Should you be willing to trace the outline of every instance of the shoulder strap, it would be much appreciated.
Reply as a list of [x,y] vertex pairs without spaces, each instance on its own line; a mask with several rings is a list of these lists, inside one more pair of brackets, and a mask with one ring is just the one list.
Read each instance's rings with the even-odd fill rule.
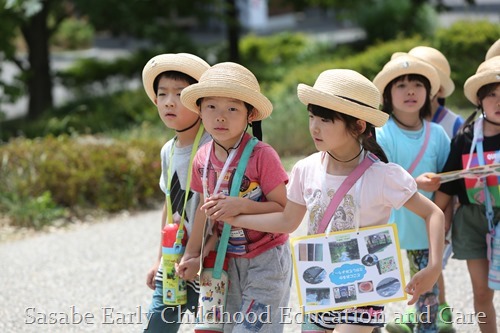
[[363,174],[374,162],[379,160],[377,156],[369,152],[366,157],[349,175],[342,183],[338,190],[335,192],[334,196],[331,201],[324,214],[317,231],[318,234],[324,233],[332,217],[341,201],[345,195],[349,190]]
[[[258,143],[258,138],[252,137],[247,143],[242,154],[235,172],[234,174],[230,191],[230,196],[238,196],[241,184],[246,167],[248,163],[249,158],[253,150],[254,146]],[[216,259],[213,270],[213,277],[217,279],[221,277],[222,270],[225,256],[226,256],[227,246],[229,240],[230,234],[231,225],[224,223],[223,230],[219,242],[218,246]]]
[[409,172],[407,173],[413,174],[412,173],[420,161],[424,154],[428,144],[430,136],[431,129],[430,122],[426,121],[424,121],[425,125],[425,137],[424,142],[417,156],[407,171]]

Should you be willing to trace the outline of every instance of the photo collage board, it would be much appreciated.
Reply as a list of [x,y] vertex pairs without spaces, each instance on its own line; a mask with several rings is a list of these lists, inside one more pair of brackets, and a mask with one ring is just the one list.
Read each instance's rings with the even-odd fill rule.
[[297,237],[291,239],[295,281],[298,289],[299,303],[305,313],[320,312],[343,309],[360,306],[381,304],[406,299],[404,274],[398,237],[395,223],[380,226],[361,228],[356,232],[352,230],[331,233]]

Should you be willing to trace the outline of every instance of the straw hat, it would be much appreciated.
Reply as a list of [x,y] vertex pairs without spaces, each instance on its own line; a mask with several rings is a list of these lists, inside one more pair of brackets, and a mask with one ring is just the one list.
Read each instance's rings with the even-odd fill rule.
[[486,60],[487,60],[496,56],[499,56],[500,54],[500,40],[499,38],[496,42],[491,45],[486,54],[485,59]]
[[424,76],[429,80],[431,87],[430,97],[434,97],[440,88],[440,82],[438,74],[434,67],[423,61],[408,54],[404,54],[393,58],[383,68],[376,76],[373,81],[375,85],[380,91],[382,95],[385,88],[392,80],[402,75],[417,74]]
[[407,53],[432,65],[436,70],[438,74],[443,92],[443,97],[447,97],[451,95],[454,91],[455,87],[454,83],[450,77],[451,71],[449,63],[444,55],[438,50],[434,48],[426,46],[416,46]]
[[199,113],[199,107],[196,103],[198,99],[205,97],[222,97],[238,99],[252,105],[257,111],[254,121],[266,118],[271,114],[273,107],[270,101],[261,93],[259,84],[255,76],[246,68],[236,63],[229,62],[225,62],[214,65],[203,74],[198,83],[189,86],[184,89],[181,94],[181,102],[189,109],[194,112]]
[[396,52],[392,54],[390,60],[392,60],[398,57],[409,54],[405,52]]
[[478,90],[483,86],[492,83],[500,83],[500,56],[496,56],[491,58],[480,64],[475,74],[467,79],[464,85],[464,94],[468,100],[472,102],[476,106],[479,104],[477,94]]
[[323,72],[319,75],[313,87],[303,84],[299,84],[297,90],[298,97],[301,102],[306,105],[311,104],[317,105],[367,121],[375,126],[380,127],[384,125],[388,119],[388,115],[379,109],[381,95],[379,91],[372,82],[362,75],[352,70],[344,69],[331,69]]
[[155,80],[158,75],[166,71],[177,71],[188,75],[196,80],[200,80],[201,75],[211,66],[200,58],[194,55],[186,53],[179,53],[177,54],[164,54],[158,55],[150,59],[145,66],[142,73],[143,85],[146,92],[151,101],[154,103],[156,96],[153,85]]

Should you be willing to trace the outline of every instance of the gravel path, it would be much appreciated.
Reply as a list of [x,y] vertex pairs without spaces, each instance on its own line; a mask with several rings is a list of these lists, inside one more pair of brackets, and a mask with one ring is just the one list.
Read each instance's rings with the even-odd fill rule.
[[[6,333],[31,332],[141,332],[152,292],[145,286],[145,273],[152,263],[158,244],[158,227],[161,213],[159,209],[134,215],[121,215],[104,222],[78,225],[70,228],[40,234],[22,239],[0,243],[0,332]],[[459,332],[478,332],[477,324],[470,323],[473,311],[471,289],[465,263],[450,259],[445,275],[449,304],[454,307],[455,319],[470,322],[456,326]],[[387,306],[388,319],[393,318],[390,314],[404,309],[404,301]],[[298,313],[298,303],[294,286],[290,303],[293,313]],[[300,324],[287,324],[284,332],[300,332]],[[193,325],[183,324],[181,332],[192,332]],[[500,312],[500,299],[496,295],[496,309]],[[500,313],[496,318],[500,324]],[[303,232],[303,226],[296,232]]]

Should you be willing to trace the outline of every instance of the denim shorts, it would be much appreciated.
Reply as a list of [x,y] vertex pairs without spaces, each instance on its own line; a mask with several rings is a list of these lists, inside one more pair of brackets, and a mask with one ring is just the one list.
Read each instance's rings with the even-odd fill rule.
[[178,331],[182,321],[182,317],[187,310],[191,311],[194,314],[196,314],[196,308],[198,304],[198,300],[199,294],[192,288],[188,286],[187,289],[187,304],[180,306],[171,306],[163,304],[163,286],[162,282],[157,280],[156,283],[156,287],[153,293],[152,299],[148,313],[149,322],[145,323],[144,333],[163,333],[168,332],[174,333]]

